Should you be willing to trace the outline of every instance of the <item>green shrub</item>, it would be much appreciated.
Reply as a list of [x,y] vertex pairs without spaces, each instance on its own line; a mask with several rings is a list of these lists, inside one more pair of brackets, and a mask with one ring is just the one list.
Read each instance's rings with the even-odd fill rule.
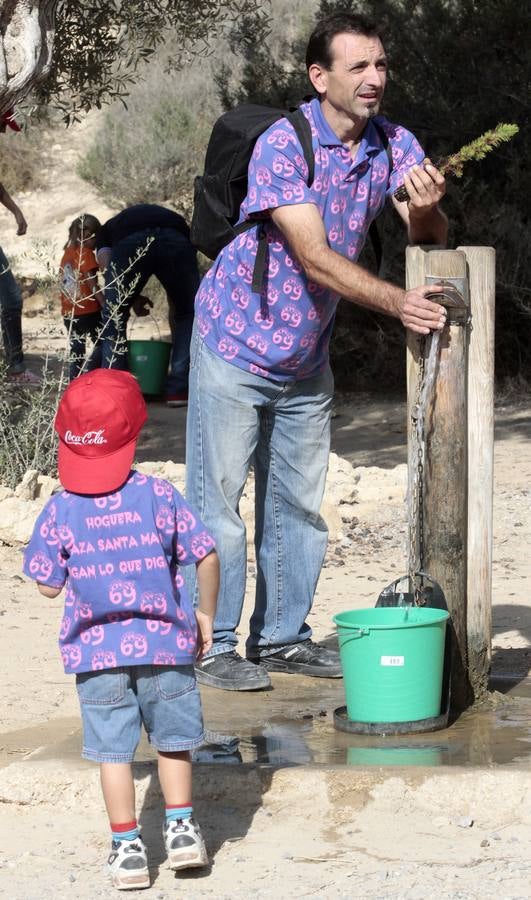
[[220,111],[212,83],[196,64],[183,72],[167,73],[162,64],[152,64],[146,74],[146,80],[133,89],[126,108],[117,103],[105,114],[101,128],[79,167],[80,175],[97,186],[109,204],[126,205],[144,202],[169,202],[189,218],[192,206],[194,177],[202,167],[204,153],[212,124]]
[[15,388],[6,379],[4,373],[0,373],[0,414],[2,425],[0,432],[0,483],[13,489],[20,483],[27,470],[35,468],[40,474],[56,476],[57,472],[56,454],[57,444],[53,424],[59,396],[64,386],[61,375],[55,376],[50,369],[44,368],[42,386],[30,388]]
[[41,128],[36,127],[24,132],[16,133],[8,128],[4,134],[0,135],[0,180],[12,195],[41,187],[46,184],[45,166],[43,166],[43,156],[49,143],[48,133]]

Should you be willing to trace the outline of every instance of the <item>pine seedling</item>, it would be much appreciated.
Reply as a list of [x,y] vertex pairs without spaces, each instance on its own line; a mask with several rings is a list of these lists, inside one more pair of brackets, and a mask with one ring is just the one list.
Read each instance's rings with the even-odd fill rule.
[[[462,177],[465,162],[481,160],[491,151],[504,142],[511,140],[519,132],[519,127],[515,124],[499,123],[494,130],[487,131],[479,137],[456,152],[433,163],[443,175],[450,175],[458,178]],[[403,185],[394,192],[394,197],[401,202],[410,199],[406,189]]]

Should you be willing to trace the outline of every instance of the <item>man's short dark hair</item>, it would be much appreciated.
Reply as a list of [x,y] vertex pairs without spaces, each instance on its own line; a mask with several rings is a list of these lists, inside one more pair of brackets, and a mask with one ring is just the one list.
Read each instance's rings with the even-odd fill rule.
[[319,21],[311,35],[308,44],[306,54],[306,66],[308,70],[312,64],[319,64],[329,71],[332,67],[333,61],[330,47],[333,39],[337,34],[346,33],[361,35],[367,37],[376,37],[381,38],[376,24],[364,16],[350,13],[337,13],[329,16]]

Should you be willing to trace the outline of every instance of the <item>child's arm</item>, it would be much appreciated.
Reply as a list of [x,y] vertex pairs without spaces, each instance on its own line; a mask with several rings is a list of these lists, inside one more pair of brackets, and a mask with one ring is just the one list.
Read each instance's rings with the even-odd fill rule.
[[52,599],[58,596],[63,588],[54,587],[38,582],[37,583],[37,587],[40,593],[47,598]]
[[196,564],[196,569],[199,594],[199,603],[196,614],[199,629],[197,658],[201,659],[212,646],[213,640],[213,622],[217,604],[217,597],[219,589],[220,573],[219,560],[216,552],[213,550]]
[[86,278],[86,283],[90,289],[91,297],[96,300],[102,308],[104,304],[104,296],[99,286],[97,278],[97,270],[94,270],[88,274]]

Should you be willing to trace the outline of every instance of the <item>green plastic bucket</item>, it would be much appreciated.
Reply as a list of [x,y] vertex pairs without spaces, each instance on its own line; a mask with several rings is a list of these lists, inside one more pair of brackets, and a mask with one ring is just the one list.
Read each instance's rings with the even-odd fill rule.
[[160,340],[150,340],[130,339],[128,343],[128,362],[129,370],[138,380],[142,393],[148,395],[157,395],[164,392],[165,383],[171,351],[171,343]]
[[337,626],[341,663],[343,672],[348,720],[352,721],[382,723],[415,721],[440,715],[446,624],[449,615],[446,610],[416,607],[383,607],[350,611],[334,615],[333,620]]

